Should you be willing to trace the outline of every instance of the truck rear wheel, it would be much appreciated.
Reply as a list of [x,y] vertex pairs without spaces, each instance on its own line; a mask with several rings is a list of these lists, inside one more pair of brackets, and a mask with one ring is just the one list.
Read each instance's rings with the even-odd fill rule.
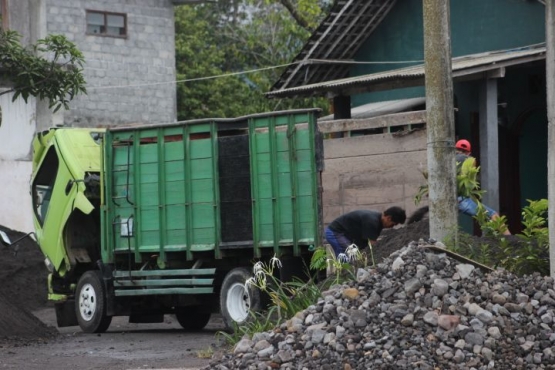
[[259,289],[253,286],[247,286],[246,282],[252,275],[246,268],[236,268],[227,273],[223,282],[220,293],[220,308],[223,320],[225,325],[228,330],[233,330],[236,325],[240,325],[244,323],[248,320],[250,313],[255,312],[260,310],[262,305],[261,300],[261,295]]
[[193,331],[197,331],[203,329],[208,323],[210,319],[211,315],[210,310],[206,307],[183,307],[176,310],[175,315],[178,322],[185,330]]
[[105,289],[100,271],[87,271],[79,280],[76,291],[75,304],[76,314],[78,323],[82,330],[87,333],[102,333],[107,330],[111,323],[112,317],[106,315],[106,298]]

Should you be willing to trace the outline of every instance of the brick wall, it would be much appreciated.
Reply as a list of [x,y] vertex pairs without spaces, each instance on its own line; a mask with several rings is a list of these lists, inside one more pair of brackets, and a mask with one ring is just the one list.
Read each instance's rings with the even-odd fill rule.
[[[116,0],[108,1],[74,0],[47,0],[46,13],[47,33],[64,34],[83,52],[86,62],[84,73],[87,83],[88,95],[80,95],[70,103],[70,110],[64,113],[64,124],[74,126],[103,126],[128,123],[154,123],[175,121],[176,115],[175,72],[174,31],[173,5],[170,0]],[[86,35],[86,10],[90,10],[123,13],[127,15],[127,38],[120,38],[91,35]],[[143,85],[139,87],[132,87],[128,85]],[[115,88],[111,86],[124,86]]]

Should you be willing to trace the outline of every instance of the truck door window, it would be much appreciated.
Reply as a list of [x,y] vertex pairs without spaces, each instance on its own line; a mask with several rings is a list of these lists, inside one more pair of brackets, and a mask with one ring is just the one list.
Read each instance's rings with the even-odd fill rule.
[[53,188],[58,170],[59,163],[57,155],[54,147],[51,147],[46,155],[39,168],[32,185],[33,203],[36,217],[42,226],[44,222],[49,206]]

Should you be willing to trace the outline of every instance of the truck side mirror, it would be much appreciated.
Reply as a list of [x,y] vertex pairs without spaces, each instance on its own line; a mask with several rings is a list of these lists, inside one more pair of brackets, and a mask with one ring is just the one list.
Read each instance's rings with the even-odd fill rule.
[[5,232],[0,230],[0,237],[2,241],[2,245],[3,244],[7,247],[14,245],[14,256],[17,255],[18,249],[19,249],[19,245],[17,245],[18,242],[32,235],[36,238],[36,234],[33,232],[31,232],[23,236],[12,242],[8,236]]
[[36,241],[36,235],[34,232],[30,232],[23,236],[12,242],[11,241],[7,234],[3,231],[0,230],[0,237],[2,241],[2,244],[6,245],[4,246],[9,246],[13,245],[26,238],[31,236],[32,235],[35,237],[32,239]]
[[6,246],[10,246],[12,244],[10,239],[7,234],[3,231],[0,230],[0,237],[2,241],[2,243]]

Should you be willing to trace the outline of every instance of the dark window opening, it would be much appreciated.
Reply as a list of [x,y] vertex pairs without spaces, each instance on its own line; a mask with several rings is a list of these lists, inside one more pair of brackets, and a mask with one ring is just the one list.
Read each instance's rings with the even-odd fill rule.
[[140,145],[150,144],[154,144],[158,143],[158,138],[156,137],[153,137],[149,138],[140,138]]
[[529,89],[530,94],[533,95],[538,94],[545,91],[545,78],[543,78],[539,75],[537,74],[533,74],[535,75],[530,75],[528,79]]
[[179,134],[177,135],[168,135],[164,136],[164,142],[179,142],[183,141],[183,135]]
[[239,135],[247,135],[248,133],[248,131],[243,129],[238,129],[234,130],[223,130],[218,132],[218,137],[236,136]]
[[58,171],[59,163],[58,157],[54,147],[51,147],[46,155],[34,180],[32,187],[33,203],[35,214],[41,225],[43,225],[50,203],[52,192]]
[[211,137],[211,134],[208,132],[204,133],[196,133],[190,134],[189,138],[190,140],[194,140],[207,139]]
[[114,13],[99,11],[95,11],[87,10],[86,16],[87,26],[86,34],[119,37],[127,37],[127,21],[126,14]]
[[384,133],[384,129],[382,128],[377,128],[373,129],[353,130],[351,132],[351,137],[359,136],[372,135],[382,134]]

